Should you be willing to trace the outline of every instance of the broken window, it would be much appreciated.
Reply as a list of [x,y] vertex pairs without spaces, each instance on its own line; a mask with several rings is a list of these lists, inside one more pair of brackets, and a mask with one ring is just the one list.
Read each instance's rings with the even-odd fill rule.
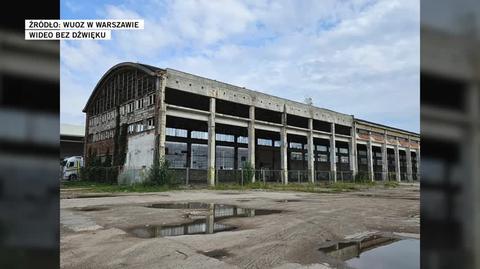
[[187,167],[187,144],[185,143],[171,142],[166,141],[168,142],[165,142],[165,146],[166,160],[168,161],[171,168],[182,168]]
[[303,160],[303,154],[300,152],[291,152],[290,154],[291,160]]
[[192,150],[191,157],[191,168],[196,169],[207,169],[207,145],[203,144],[192,144],[191,147],[191,152]]
[[191,134],[191,138],[195,139],[199,139],[206,140],[208,139],[208,132],[196,131],[192,131]]
[[226,170],[230,170],[234,169],[234,148],[232,147],[220,146],[216,146],[216,167],[217,169]]
[[170,128],[166,128],[166,135],[171,136],[180,137],[184,137],[186,138],[188,134],[188,131],[184,129]]
[[318,161],[321,162],[328,162],[328,154],[320,154],[316,155],[318,156]]
[[216,139],[217,141],[234,142],[235,140],[234,136],[232,135],[225,134],[221,134],[217,133],[216,135]]
[[144,106],[143,99],[138,99],[136,103],[137,103],[137,109],[142,109]]
[[316,147],[318,152],[319,151],[326,152],[328,151],[327,146],[322,145],[318,145]]
[[290,148],[295,149],[303,149],[303,145],[301,143],[291,142],[290,141],[289,146]]
[[134,107],[135,109],[134,104],[134,102],[130,102],[132,103],[127,104],[127,114],[130,113],[134,112]]
[[248,143],[248,137],[240,136],[238,137],[237,138],[237,143],[249,144]]
[[155,122],[154,118],[150,118],[148,119],[147,120],[147,130],[150,130],[155,128]]
[[268,146],[272,146],[272,140],[268,139],[267,139],[258,138],[257,140],[257,144],[259,145]]
[[155,94],[150,95],[148,97],[147,106],[150,106],[155,104]]
[[134,133],[135,129],[135,124],[132,124],[128,125],[128,129],[127,132],[130,134]]
[[238,167],[242,168],[244,165],[246,161],[247,163],[248,157],[248,149],[246,148],[238,148],[238,157],[237,155],[238,163]]
[[136,132],[142,132],[144,130],[144,126],[143,122],[137,122],[136,125]]

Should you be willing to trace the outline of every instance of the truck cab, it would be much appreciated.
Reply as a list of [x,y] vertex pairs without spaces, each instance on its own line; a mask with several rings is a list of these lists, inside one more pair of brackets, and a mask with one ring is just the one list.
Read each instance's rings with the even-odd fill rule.
[[83,157],[81,156],[71,156],[73,157],[68,157],[63,160],[62,163],[62,180],[77,180],[80,176],[80,168],[84,166]]

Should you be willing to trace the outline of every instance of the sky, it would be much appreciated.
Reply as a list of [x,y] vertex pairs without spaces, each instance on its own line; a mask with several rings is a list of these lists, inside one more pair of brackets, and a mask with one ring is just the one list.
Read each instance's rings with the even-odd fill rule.
[[175,69],[273,95],[301,102],[308,97],[312,99],[315,106],[353,115],[358,118],[419,133],[420,111],[419,69],[420,63],[420,0],[386,0],[382,1],[366,0],[284,0],[275,1],[267,0],[244,1],[230,0],[215,1],[207,0],[167,0],[85,1],[61,0],[61,19],[145,19],[145,29],[134,31],[112,31],[112,40],[61,41],[61,122],[85,125],[85,116],[82,110],[96,83],[109,68],[120,62],[128,61]]

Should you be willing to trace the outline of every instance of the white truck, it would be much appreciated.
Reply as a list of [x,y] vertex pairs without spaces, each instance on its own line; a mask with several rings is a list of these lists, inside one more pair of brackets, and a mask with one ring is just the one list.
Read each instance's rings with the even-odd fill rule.
[[80,168],[84,166],[83,156],[71,156],[73,157],[68,157],[63,160],[62,163],[62,180],[77,180],[80,176]]

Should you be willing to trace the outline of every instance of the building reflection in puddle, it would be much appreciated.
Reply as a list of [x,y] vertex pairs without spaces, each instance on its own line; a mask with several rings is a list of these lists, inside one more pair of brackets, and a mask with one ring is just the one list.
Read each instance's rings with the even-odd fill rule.
[[180,204],[154,204],[147,207],[153,208],[176,209],[196,209],[205,211],[205,217],[203,218],[188,222],[179,224],[155,225],[147,225],[135,227],[127,231],[130,233],[141,238],[147,238],[173,236],[200,234],[209,234],[226,231],[230,231],[239,228],[236,226],[219,223],[221,221],[229,218],[244,217],[252,217],[271,214],[280,213],[280,210],[257,209],[247,208],[241,208],[231,205],[207,203],[182,203]]

